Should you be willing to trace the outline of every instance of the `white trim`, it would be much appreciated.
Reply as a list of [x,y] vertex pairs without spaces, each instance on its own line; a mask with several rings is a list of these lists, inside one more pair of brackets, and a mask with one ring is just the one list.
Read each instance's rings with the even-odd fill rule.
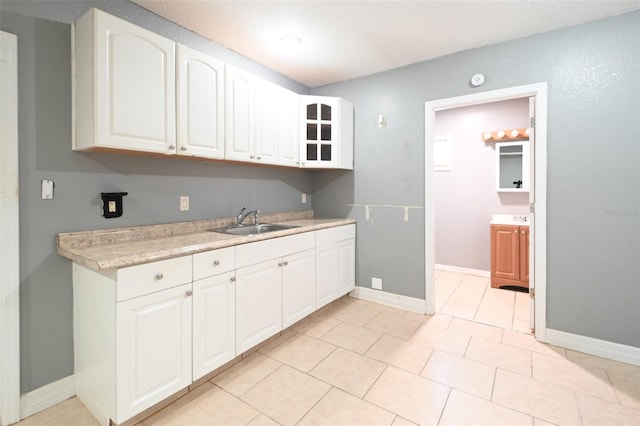
[[20,284],[19,267],[19,233],[18,154],[18,109],[17,39],[15,35],[0,31],[0,213],[0,395],[0,424],[5,425],[20,421],[20,386],[19,289]]
[[20,403],[20,416],[23,419],[60,403],[74,396],[75,396],[75,377],[71,375],[22,395]]
[[638,366],[640,366],[640,348],[602,340],[552,329],[547,329],[546,332],[547,343],[573,350],[593,355]]
[[465,274],[470,275],[478,276],[486,278],[490,278],[490,271],[481,270],[477,269],[461,267],[448,265],[439,264],[435,264],[435,269],[446,271],[457,272]]
[[424,314],[426,312],[425,301],[421,299],[395,294],[365,287],[357,286],[351,291],[350,296],[356,298],[374,302],[410,311]]
[[435,283],[434,278],[435,256],[435,206],[434,197],[435,177],[432,153],[435,134],[435,112],[440,110],[527,97],[535,97],[535,107],[536,121],[534,154],[535,162],[535,181],[534,190],[530,192],[530,200],[536,202],[536,213],[531,215],[530,232],[534,236],[529,243],[532,248],[530,257],[531,261],[530,280],[535,283],[536,300],[535,307],[535,335],[537,340],[546,342],[546,200],[547,158],[546,146],[547,142],[547,82],[539,83],[432,101],[425,103],[425,289],[427,313],[432,315],[435,311]]

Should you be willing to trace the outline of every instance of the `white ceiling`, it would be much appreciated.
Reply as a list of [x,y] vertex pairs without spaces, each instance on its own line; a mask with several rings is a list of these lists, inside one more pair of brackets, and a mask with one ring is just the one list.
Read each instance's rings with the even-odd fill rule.
[[[584,0],[559,1],[539,0],[486,1],[482,0],[412,1],[331,1],[327,0],[305,1],[280,1],[256,0],[234,1],[190,0],[132,0],[137,4],[277,72],[309,87],[315,87],[383,71],[457,52],[575,25],[623,13],[640,8],[640,0],[623,1],[613,0],[588,1]],[[279,40],[286,35],[296,35],[302,40],[301,44],[290,50],[285,50]]]

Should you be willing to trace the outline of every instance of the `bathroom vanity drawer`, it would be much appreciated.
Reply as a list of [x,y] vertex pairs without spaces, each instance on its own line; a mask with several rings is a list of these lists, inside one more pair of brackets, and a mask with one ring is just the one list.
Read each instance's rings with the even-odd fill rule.
[[192,255],[175,258],[118,269],[116,283],[116,297],[117,301],[121,301],[166,289],[192,281]]
[[235,268],[236,247],[228,247],[226,248],[193,254],[193,281],[234,270]]

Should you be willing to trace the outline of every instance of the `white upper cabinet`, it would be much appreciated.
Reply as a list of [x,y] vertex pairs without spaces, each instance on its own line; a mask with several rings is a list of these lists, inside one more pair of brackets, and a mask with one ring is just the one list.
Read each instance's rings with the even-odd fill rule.
[[224,159],[224,63],[209,56],[182,45],[178,45],[177,80],[178,113],[177,130],[177,154],[182,155],[216,159]]
[[227,64],[226,69],[226,105],[225,158],[229,160],[275,165],[299,167],[298,160],[298,95],[292,92]]
[[328,168],[353,169],[353,105],[342,98],[319,96],[300,96],[300,165],[304,168]]
[[299,154],[299,130],[300,126],[299,115],[299,94],[278,86],[273,86],[275,87],[273,95],[274,105],[278,112],[278,145],[279,149],[278,154],[278,164],[282,166],[300,167]]
[[175,78],[175,42],[93,8],[76,23],[74,38],[74,58],[75,94],[74,105],[76,130],[74,144],[75,150],[126,150],[168,154],[176,153]]
[[226,68],[225,101],[225,159],[237,161],[250,161],[253,154],[253,147],[255,143],[255,109],[254,103],[255,76],[227,64]]

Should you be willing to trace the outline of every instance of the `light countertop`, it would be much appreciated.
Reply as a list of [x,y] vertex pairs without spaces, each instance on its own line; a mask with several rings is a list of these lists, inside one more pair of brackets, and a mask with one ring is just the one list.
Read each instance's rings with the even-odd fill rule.
[[114,269],[232,246],[279,237],[355,223],[354,219],[333,219],[313,218],[313,212],[296,212],[279,214],[264,215],[260,222],[293,225],[300,227],[254,235],[240,236],[208,231],[208,229],[220,228],[233,223],[233,219],[218,219],[207,221],[187,222],[163,225],[155,225],[64,233],[58,234],[58,253],[68,259],[94,270]]
[[496,225],[501,225],[524,226],[529,226],[529,217],[526,215],[514,215],[494,214],[489,224]]

